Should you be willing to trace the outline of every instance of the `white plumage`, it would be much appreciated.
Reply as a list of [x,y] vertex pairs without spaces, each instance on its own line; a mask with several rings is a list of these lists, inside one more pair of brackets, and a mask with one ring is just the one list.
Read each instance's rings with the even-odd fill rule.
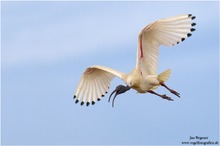
[[[160,45],[171,46],[175,45],[185,40],[185,38],[190,37],[192,31],[196,30],[192,27],[197,25],[191,21],[196,18],[190,14],[180,15],[172,17],[161,19],[150,24],[143,28],[140,32],[138,38],[137,54],[137,58],[136,65],[132,72],[128,74],[106,67],[97,65],[95,66],[88,67],[83,74],[80,80],[73,98],[76,99],[76,103],[81,102],[81,106],[85,103],[89,105],[90,103],[95,104],[96,101],[101,99],[108,92],[112,79],[117,76],[123,80],[127,85],[135,90],[140,93],[144,93],[149,92],[158,95],[162,97],[168,97],[165,95],[160,95],[152,91],[161,85],[165,87],[172,93],[179,96],[179,93],[173,90],[168,88],[164,83],[169,77],[171,72],[170,69],[167,70],[158,75],[156,74],[158,64],[158,60],[159,50]],[[170,100],[172,98],[164,98]]]

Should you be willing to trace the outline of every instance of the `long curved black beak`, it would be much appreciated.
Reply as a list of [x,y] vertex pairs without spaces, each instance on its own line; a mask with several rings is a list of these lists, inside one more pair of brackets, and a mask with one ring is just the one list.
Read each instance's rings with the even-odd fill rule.
[[131,89],[132,88],[128,86],[118,85],[116,88],[110,95],[108,102],[110,102],[111,96],[115,93],[112,103],[112,107],[114,107],[114,101],[117,95],[121,94]]

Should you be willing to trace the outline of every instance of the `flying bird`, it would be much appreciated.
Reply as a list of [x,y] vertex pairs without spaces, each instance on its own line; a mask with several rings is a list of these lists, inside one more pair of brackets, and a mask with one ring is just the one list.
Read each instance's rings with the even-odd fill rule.
[[182,42],[188,37],[190,37],[195,30],[194,26],[197,25],[193,21],[196,17],[191,14],[185,14],[172,17],[166,18],[161,19],[150,24],[144,27],[140,32],[138,36],[137,54],[136,65],[132,71],[127,74],[108,67],[96,65],[87,68],[81,77],[74,95],[75,103],[79,102],[84,106],[84,102],[88,107],[90,103],[93,105],[103,97],[106,95],[109,89],[111,82],[114,77],[118,77],[125,82],[126,86],[122,85],[118,85],[115,90],[111,93],[108,101],[110,102],[112,95],[115,94],[112,101],[112,106],[114,106],[114,101],[117,95],[124,93],[132,88],[139,93],[149,93],[154,94],[166,100],[173,101],[173,99],[165,94],[159,94],[154,91],[159,86],[163,86],[173,94],[180,97],[180,94],[176,91],[168,87],[165,83],[170,76],[171,72],[170,68],[161,73],[157,75],[158,58],[159,52],[159,48],[161,45],[168,46],[173,46]]

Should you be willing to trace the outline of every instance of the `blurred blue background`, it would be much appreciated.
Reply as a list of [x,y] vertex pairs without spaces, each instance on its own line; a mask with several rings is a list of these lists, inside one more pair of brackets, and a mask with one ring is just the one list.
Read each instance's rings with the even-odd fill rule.
[[[219,59],[219,15],[218,2],[158,2],[59,2],[1,2],[1,15],[2,38],[1,61],[2,65],[1,80],[1,139],[3,145],[11,144],[16,145],[33,144],[56,145],[67,144],[72,145],[85,144],[121,144],[147,145],[154,144],[180,144],[185,141],[189,141],[189,136],[208,136],[210,141],[218,141],[219,132]],[[72,98],[81,75],[88,66],[95,65],[104,65],[125,72],[130,72],[136,64],[136,55],[137,37],[140,30],[146,25],[161,18],[190,13],[196,16],[196,30],[191,37],[182,43],[173,47],[161,47],[159,62],[158,73],[171,67],[172,73],[170,79],[165,83],[182,94],[180,99],[172,94],[160,86],[156,91],[162,94],[167,94],[173,98],[175,102],[170,102],[150,94],[137,94],[131,90],[117,97],[114,109],[107,100],[109,93],[93,106],[85,107],[75,103]],[[110,91],[114,90],[117,85],[124,84],[120,79],[115,78],[112,83]]]

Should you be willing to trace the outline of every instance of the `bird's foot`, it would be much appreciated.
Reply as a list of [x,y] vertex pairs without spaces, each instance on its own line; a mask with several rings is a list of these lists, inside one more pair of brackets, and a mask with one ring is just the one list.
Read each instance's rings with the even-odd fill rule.
[[180,93],[177,92],[177,91],[170,89],[169,91],[173,94],[179,97],[180,99]]
[[108,102],[110,102],[111,96],[115,93],[112,103],[112,107],[114,107],[114,101],[117,95],[121,94],[129,90],[130,90],[131,87],[128,86],[118,85],[116,88],[110,95]]
[[169,87],[165,85],[166,84],[162,82],[162,83],[159,84],[161,85],[171,92],[173,94],[179,97],[180,99],[180,93],[178,93],[178,92],[174,90],[169,88]]
[[172,101],[174,100],[170,97],[169,97],[165,94],[162,95],[157,93],[152,90],[147,91],[152,94],[154,94],[164,99],[171,101]]
[[173,99],[165,94],[164,94],[159,97],[162,97],[164,99],[171,101],[175,101]]

